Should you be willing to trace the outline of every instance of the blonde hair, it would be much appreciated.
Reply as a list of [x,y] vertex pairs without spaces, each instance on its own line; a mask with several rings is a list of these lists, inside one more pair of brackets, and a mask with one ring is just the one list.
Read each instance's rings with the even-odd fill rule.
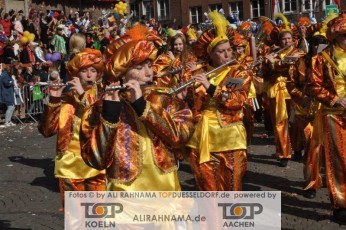
[[49,80],[51,81],[55,81],[60,79],[60,75],[58,71],[56,70],[52,70],[49,76]]
[[82,52],[86,47],[86,38],[84,34],[79,33],[75,33],[71,35],[69,43],[69,49],[71,54],[75,54],[79,52]]

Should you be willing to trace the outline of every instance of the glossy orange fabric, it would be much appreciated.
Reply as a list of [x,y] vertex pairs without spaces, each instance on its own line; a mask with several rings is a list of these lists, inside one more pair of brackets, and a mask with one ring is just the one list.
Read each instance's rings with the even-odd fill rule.
[[63,206],[64,206],[64,192],[67,191],[106,191],[106,178],[105,174],[99,174],[99,175],[86,179],[75,179],[63,178],[59,178],[59,188]]
[[128,101],[123,100],[121,110],[119,122],[111,125],[101,120],[100,108],[94,107],[84,113],[86,117],[82,125],[83,138],[81,140],[82,144],[82,158],[91,166],[98,169],[106,169],[107,177],[114,180],[118,183],[124,183],[134,181],[141,172],[143,153],[141,144],[142,140],[139,123],[144,125],[152,142],[152,148],[150,152],[153,156],[155,165],[162,173],[168,173],[177,170],[176,159],[181,157],[181,149],[191,137],[194,127],[192,123],[192,115],[191,111],[184,102],[176,98],[163,94],[153,92],[145,97],[147,104],[147,108],[142,116],[138,117],[136,113]]
[[[276,104],[276,99],[274,98],[275,99],[270,99],[270,109],[271,119],[274,130],[275,139],[276,151],[276,157],[279,159],[285,158],[289,159],[291,158],[292,150],[290,138],[289,133],[289,123],[287,118],[279,123],[276,122],[276,110],[275,112]],[[286,104],[287,108],[285,109],[289,110],[289,104],[288,100],[286,100]]]
[[333,209],[346,208],[346,152],[345,148],[346,138],[346,121],[342,119],[341,115],[327,115],[323,118],[324,128],[324,136],[326,168],[326,176],[328,187],[329,194]]
[[197,185],[197,189],[200,191],[242,191],[242,180],[247,168],[247,163],[246,150],[239,150],[222,152],[210,153],[210,161],[200,164],[199,163],[199,154],[197,149],[191,149],[190,160],[191,167],[194,173]]
[[78,73],[81,69],[90,67],[92,66],[97,70],[98,74],[98,78],[100,78],[104,68],[104,63],[102,59],[102,55],[100,51],[98,50],[86,48],[83,52],[77,53],[68,63],[67,68],[68,74],[70,81],[73,77],[77,77]]

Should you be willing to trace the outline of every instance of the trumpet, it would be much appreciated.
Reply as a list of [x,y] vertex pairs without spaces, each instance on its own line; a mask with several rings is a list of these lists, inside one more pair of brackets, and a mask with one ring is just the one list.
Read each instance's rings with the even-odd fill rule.
[[[114,91],[124,91],[128,90],[128,87],[124,85],[118,85],[116,86],[112,86],[105,88],[105,92]],[[140,85],[140,87],[154,86],[158,84],[157,83],[156,81],[150,81]]]
[[[196,82],[196,79],[193,78],[191,79],[179,86],[168,91],[168,94],[171,95],[176,93],[179,92],[187,87],[192,84]],[[207,76],[226,66],[227,66],[237,61],[236,59],[233,59],[219,66],[220,67],[215,68],[212,70],[204,74]]]

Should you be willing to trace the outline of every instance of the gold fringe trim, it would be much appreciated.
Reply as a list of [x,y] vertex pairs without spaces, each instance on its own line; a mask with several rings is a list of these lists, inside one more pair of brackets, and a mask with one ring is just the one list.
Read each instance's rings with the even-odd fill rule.
[[105,120],[102,116],[103,115],[100,115],[100,119],[102,123],[106,126],[110,128],[117,128],[119,124],[118,122],[116,123],[111,123]]
[[331,101],[330,106],[331,107],[333,107],[334,106],[336,102],[339,98],[337,95],[336,97],[333,97],[335,98]]
[[48,105],[50,107],[57,107],[61,106],[62,103],[61,102],[57,103],[54,103],[48,102],[47,106]]
[[148,101],[146,101],[146,105],[145,109],[143,113],[139,119],[142,120],[146,117],[148,116],[149,111],[151,107],[151,103]]

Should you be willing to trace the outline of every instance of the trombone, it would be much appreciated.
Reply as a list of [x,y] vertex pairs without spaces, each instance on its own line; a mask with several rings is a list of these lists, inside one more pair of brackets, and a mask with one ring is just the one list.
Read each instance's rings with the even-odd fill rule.
[[[167,93],[170,95],[174,94],[178,92],[179,92],[187,87],[192,84],[196,82],[196,79],[193,78],[191,79],[179,86],[175,88],[170,89]],[[233,59],[229,61],[210,71],[204,74],[207,76],[217,71],[222,68],[231,64],[238,61],[235,59]]]

